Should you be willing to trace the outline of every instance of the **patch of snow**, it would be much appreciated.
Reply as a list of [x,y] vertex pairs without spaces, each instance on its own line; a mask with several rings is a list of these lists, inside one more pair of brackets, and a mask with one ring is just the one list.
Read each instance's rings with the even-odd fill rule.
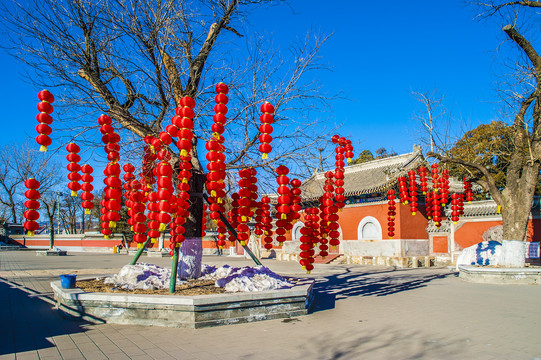
[[216,279],[216,287],[222,287],[229,292],[245,292],[264,291],[294,286],[287,279],[273,272],[265,266],[235,268],[226,265],[206,273],[205,278]]
[[171,276],[171,270],[166,268],[151,264],[139,263],[135,265],[126,265],[120,270],[118,274],[105,278],[104,283],[107,284],[112,284],[122,289],[130,290],[139,289],[146,290],[163,289],[168,288]]
[[[222,287],[228,292],[246,292],[263,291],[291,287],[294,285],[283,277],[273,272],[266,267],[262,266],[237,268],[226,265],[219,267],[207,265],[203,265],[201,270],[202,276],[198,279],[210,279],[215,280],[216,287]],[[161,289],[165,289],[169,287],[171,273],[170,269],[151,264],[139,263],[135,265],[127,265],[122,268],[118,274],[105,278],[104,282],[107,284],[112,284],[120,288],[128,290],[141,289],[146,290]]]
[[501,256],[502,244],[496,241],[484,241],[469,247],[465,248],[462,252],[458,257],[456,263],[456,269],[458,270],[458,265],[478,265],[483,266],[494,265],[498,265],[498,260]]
[[508,267],[524,267],[525,263],[525,248],[526,244],[524,241],[510,240],[503,240],[502,248],[502,252],[498,261],[499,265],[502,265]]

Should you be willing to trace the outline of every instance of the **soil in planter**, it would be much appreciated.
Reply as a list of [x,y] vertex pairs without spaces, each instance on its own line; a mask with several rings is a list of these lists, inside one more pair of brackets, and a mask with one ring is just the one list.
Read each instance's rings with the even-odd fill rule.
[[104,284],[103,280],[93,279],[95,280],[84,280],[75,282],[77,287],[86,292],[115,293],[142,294],[167,295],[180,295],[186,296],[203,295],[220,294],[225,292],[224,288],[216,287],[214,280],[189,280],[188,283],[182,283],[177,285],[173,294],[170,294],[168,289],[146,290],[139,289],[133,290],[127,290],[119,288],[112,284]]

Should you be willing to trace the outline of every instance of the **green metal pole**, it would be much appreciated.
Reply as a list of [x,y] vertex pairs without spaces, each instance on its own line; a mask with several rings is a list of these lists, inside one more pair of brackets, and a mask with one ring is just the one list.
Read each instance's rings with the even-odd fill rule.
[[[227,229],[231,232],[237,241],[240,243],[244,250],[251,258],[256,264],[257,265],[262,265],[262,264],[258,258],[253,253],[249,248],[247,245],[243,245],[238,239],[238,234],[236,231],[221,212],[218,212],[221,220],[225,224]],[[207,194],[203,194],[203,196],[208,203],[210,204],[210,202]]]
[[169,293],[174,293],[176,285],[177,274],[179,255],[179,248],[175,246],[175,247],[172,259],[171,279],[170,280]]
[[148,238],[143,244],[143,246],[139,249],[137,251],[135,255],[129,265],[135,265],[139,259],[141,255],[146,247],[146,245],[150,242],[150,238]]

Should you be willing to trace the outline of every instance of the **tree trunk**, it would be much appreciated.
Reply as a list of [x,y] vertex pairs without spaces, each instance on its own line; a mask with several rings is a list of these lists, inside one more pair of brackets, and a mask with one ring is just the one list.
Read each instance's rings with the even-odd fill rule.
[[535,186],[537,182],[539,171],[539,165],[534,163],[525,165],[520,178],[516,181],[508,182],[507,186],[501,193],[501,197],[503,232],[503,239],[508,240],[512,240],[525,241],[527,237],[527,228],[534,196]]
[[203,207],[203,199],[202,195],[204,190],[205,176],[200,170],[193,169],[192,176],[189,182],[190,186],[190,200],[191,204],[189,210],[190,215],[185,224],[185,241],[182,243],[180,251],[180,270],[179,274],[181,278],[185,278],[192,279],[200,277],[201,273],[202,253],[202,229]]

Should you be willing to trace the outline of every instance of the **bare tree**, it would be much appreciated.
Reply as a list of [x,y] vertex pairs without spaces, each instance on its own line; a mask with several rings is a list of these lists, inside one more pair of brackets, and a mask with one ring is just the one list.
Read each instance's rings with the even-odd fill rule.
[[478,3],[482,10],[480,17],[487,18],[497,15],[504,21],[503,31],[512,45],[514,57],[513,62],[515,71],[502,92],[505,103],[515,110],[511,120],[512,128],[511,136],[513,148],[509,158],[509,164],[506,170],[505,187],[499,188],[487,168],[480,164],[466,161],[459,158],[447,157],[432,153],[427,154],[443,161],[452,162],[474,169],[482,174],[483,178],[477,180],[491,195],[496,202],[501,206],[504,231],[504,239],[515,240],[526,240],[527,226],[540,169],[541,157],[541,59],[534,46],[527,38],[535,39],[539,31],[539,2],[526,0],[508,2],[494,1]]
[[41,185],[39,190],[41,194],[47,193],[51,189],[59,185],[62,181],[58,173],[58,164],[51,160],[40,161],[36,161],[37,151],[32,150],[28,144],[21,145],[8,145],[0,148],[0,204],[8,210],[8,219],[15,223],[25,220],[17,216],[24,211],[23,204],[25,200],[24,195],[26,189],[23,182],[29,178],[34,178],[39,181]]
[[451,143],[450,129],[451,123],[451,118],[444,104],[444,95],[436,89],[429,91],[411,91],[412,96],[421,104],[422,110],[413,114],[413,120],[419,124],[421,130],[418,134],[418,141],[423,145],[429,148],[431,152],[445,153],[449,150]]
[[[330,97],[324,93],[317,79],[308,77],[309,73],[325,69],[317,54],[327,38],[310,36],[292,47],[289,56],[283,57],[269,45],[269,40],[252,33],[244,20],[255,7],[273,5],[271,0],[213,0],[197,2],[178,0],[153,1],[149,0],[116,0],[106,1],[84,0],[44,0],[39,3],[9,3],[2,6],[5,34],[12,54],[27,65],[28,77],[36,85],[56,88],[59,110],[64,109],[56,124],[69,129],[71,136],[84,135],[89,143],[97,114],[107,112],[122,129],[121,135],[130,154],[136,153],[133,149],[141,147],[141,138],[147,135],[157,135],[164,127],[180,98],[187,95],[195,98],[198,104],[192,154],[193,172],[191,187],[196,194],[203,191],[202,169],[197,152],[197,141],[209,138],[209,118],[214,84],[220,80],[231,85],[231,98],[226,137],[228,150],[227,159],[229,170],[251,165],[272,171],[274,162],[293,162],[299,165],[318,157],[317,149],[332,130],[321,127],[321,109],[327,109]],[[257,158],[259,105],[266,100],[274,103],[277,112],[273,157],[264,163]],[[200,237],[201,218],[190,217],[187,226],[187,236]],[[202,205],[199,199],[193,199],[192,213],[201,214]],[[238,44],[245,42],[245,50]]]

